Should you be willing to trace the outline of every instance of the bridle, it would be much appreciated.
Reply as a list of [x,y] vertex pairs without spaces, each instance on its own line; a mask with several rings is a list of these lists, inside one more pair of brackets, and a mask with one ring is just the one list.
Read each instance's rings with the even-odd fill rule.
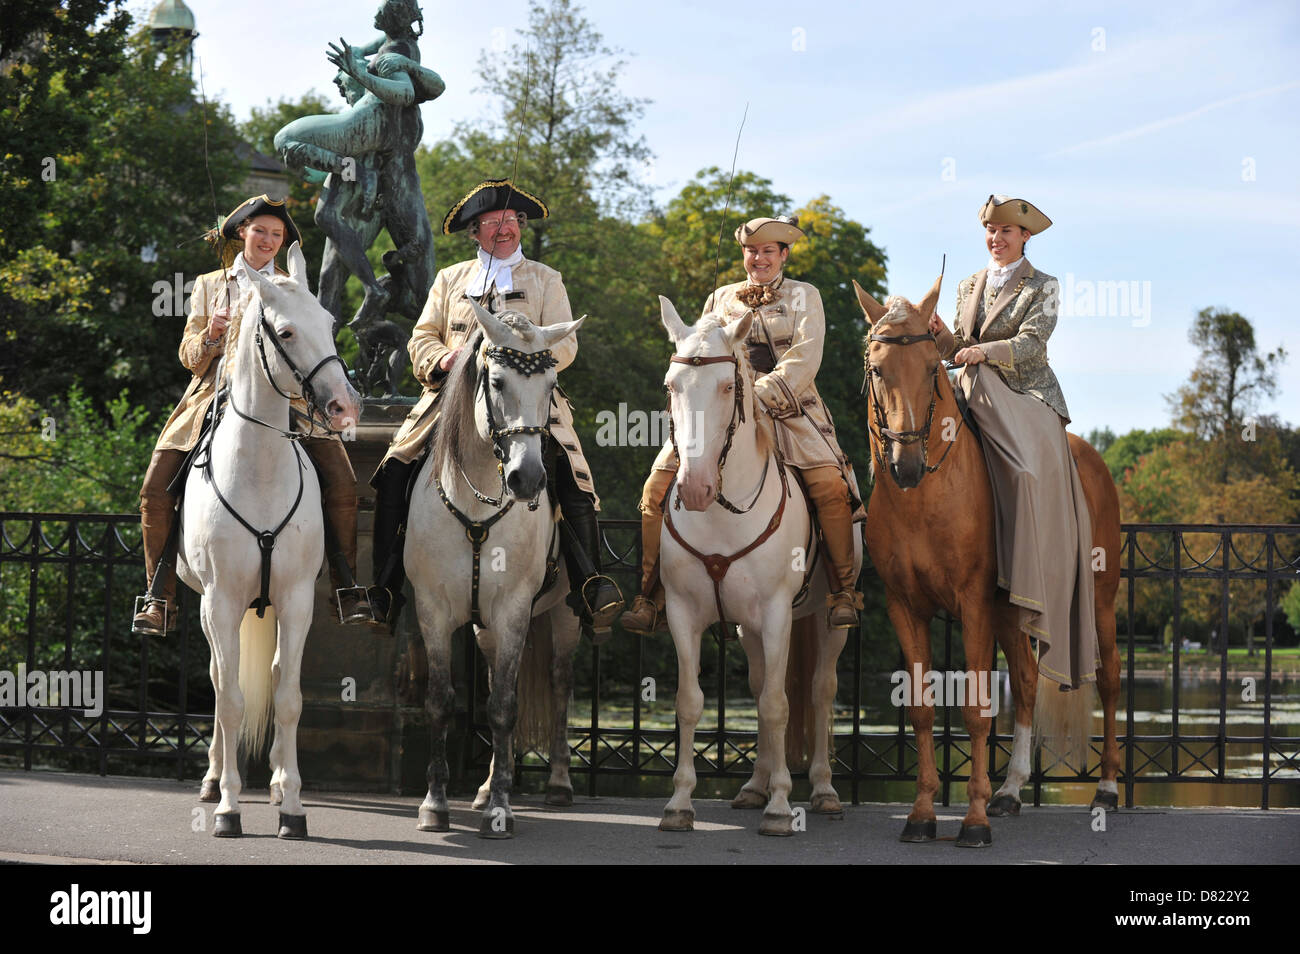
[[[444,505],[463,527],[472,549],[471,584],[471,622],[480,628],[484,627],[479,604],[481,576],[481,553],[491,528],[512,509],[516,501],[514,497],[507,499],[504,472],[505,452],[501,443],[505,438],[516,435],[550,435],[549,419],[545,424],[498,427],[493,416],[491,396],[488,392],[488,365],[490,361],[507,366],[527,377],[535,373],[543,373],[559,363],[550,349],[534,352],[524,352],[502,346],[489,346],[483,350],[476,392],[482,390],[489,433],[501,483],[498,498],[492,498],[479,492],[461,468],[460,477],[479,501],[500,509],[486,519],[478,521],[472,520],[455,506],[446,492],[437,473],[433,475],[434,484]],[[528,505],[530,511],[538,510],[540,491]],[[549,413],[551,394],[548,390],[546,405]]]
[[[749,506],[742,509],[732,504],[725,496],[722,489],[723,470],[738,425],[745,422],[744,399],[744,383],[739,361],[734,354],[710,357],[694,356],[688,357],[674,354],[671,359],[672,363],[685,364],[697,367],[710,364],[731,362],[735,367],[733,411],[728,425],[725,441],[717,463],[718,479],[717,502],[727,510],[738,515],[744,515],[752,509],[761,494],[771,461],[771,455],[765,460],[763,474],[757,491]],[[675,424],[671,411],[671,393],[669,390],[669,437],[679,464],[682,458],[675,438]],[[679,509],[681,505],[680,495],[674,507]]]
[[[906,431],[895,431],[886,426],[882,401],[876,391],[876,381],[881,375],[879,368],[872,364],[868,358],[864,363],[875,425],[873,451],[878,470],[885,468],[886,464],[882,450],[890,442],[906,446],[920,441],[922,449],[922,461],[925,473],[935,473],[943,463],[956,441],[956,434],[964,423],[964,418],[959,418],[957,429],[937,463],[931,465],[928,461],[928,444],[939,393],[939,373],[945,362],[937,363],[932,372],[930,404],[922,428]],[[869,342],[905,346],[927,341],[935,343],[934,333],[891,336],[873,333],[868,337]]]
[[256,348],[265,378],[280,396],[291,402],[295,398],[280,388],[271,372],[264,342],[268,336],[282,362],[286,365],[299,385],[300,392],[309,407],[306,416],[291,408],[291,414],[296,414],[307,422],[308,430],[303,432],[280,428],[247,414],[237,406],[232,392],[230,396],[230,404],[236,415],[246,420],[277,431],[288,440],[297,441],[314,435],[318,427],[328,432],[332,432],[327,414],[322,411],[312,382],[316,375],[333,362],[338,362],[347,381],[349,370],[346,364],[336,352],[324,357],[305,376],[289,355],[266,317],[264,304],[259,297],[257,319],[254,330]]

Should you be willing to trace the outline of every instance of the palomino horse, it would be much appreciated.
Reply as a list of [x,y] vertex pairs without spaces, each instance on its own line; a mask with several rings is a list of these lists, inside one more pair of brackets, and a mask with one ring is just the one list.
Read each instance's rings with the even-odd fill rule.
[[[1092,692],[1060,692],[1056,683],[1040,679],[1037,660],[1019,623],[1019,611],[997,587],[994,501],[984,456],[974,433],[956,424],[962,417],[928,324],[938,300],[941,278],[917,307],[896,295],[882,306],[855,283],[858,299],[872,328],[867,353],[869,430],[875,476],[867,524],[867,546],[886,588],[888,612],[897,632],[909,672],[931,672],[930,620],[940,606],[960,620],[967,667],[976,672],[976,686],[993,686],[994,639],[1001,646],[1009,666],[1015,709],[1013,749],[1006,782],[990,803],[987,698],[963,705],[964,720],[971,739],[969,808],[956,844],[976,848],[992,841],[986,815],[1019,814],[1021,786],[1028,780],[1036,694],[1040,725],[1053,726],[1087,754]],[[1101,665],[1097,679],[1105,714],[1101,780],[1092,806],[1117,808],[1118,749],[1115,736],[1115,710],[1120,684],[1114,605],[1119,579],[1120,526],[1117,493],[1108,469],[1092,447],[1071,433],[1069,443],[1085,493],[1093,531],[1093,553],[1102,552],[1105,561],[1094,576],[1095,612]],[[934,797],[938,786],[933,740],[933,702],[908,708],[918,747],[918,793],[902,835],[904,842],[935,839]],[[929,406],[927,419],[919,421],[915,410]]]
[[330,430],[345,431],[359,418],[358,399],[335,348],[331,318],[308,289],[305,258],[296,242],[288,251],[289,276],[270,279],[249,268],[254,284],[245,296],[229,380],[229,404],[210,435],[203,480],[190,479],[183,499],[177,575],[202,595],[200,618],[212,655],[210,671],[215,693],[214,733],[201,798],[219,801],[213,835],[230,838],[242,834],[238,799],[242,785],[235,751],[241,737],[260,752],[274,707],[275,736],[270,755],[272,804],[281,804],[279,837],[302,838],[307,835],[296,749],[296,734],[302,703],[299,681],[301,658],[313,615],[315,579],[324,559],[323,522],[317,474],[288,429],[290,398],[307,396],[314,420],[322,415]]
[[[448,832],[446,733],[455,698],[450,669],[452,633],[470,621],[489,666],[490,692],[487,709],[493,737],[492,769],[474,807],[482,809],[480,836],[505,839],[514,833],[509,797],[514,768],[514,735],[521,702],[516,680],[531,688],[550,682],[548,729],[551,753],[547,803],[569,805],[573,794],[568,774],[567,707],[573,681],[572,657],[579,635],[577,619],[562,598],[569,588],[561,582],[533,605],[558,554],[557,526],[546,490],[544,459],[556,373],[551,347],[577,331],[582,320],[538,328],[517,312],[494,315],[474,305],[482,333],[476,333],[453,366],[444,385],[432,451],[413,486],[405,553],[428,660],[426,707],[430,717],[431,752],[427,794],[419,810],[419,830]],[[525,647],[532,615],[549,610],[551,635]]]
[[[753,377],[744,345],[753,315],[727,326],[710,314],[688,329],[668,299],[661,297],[662,320],[677,351],[665,379],[680,467],[665,508],[665,528],[660,559],[668,619],[678,658],[677,716],[680,732],[673,796],[665,808],[660,830],[693,830],[694,734],[704,706],[699,681],[701,634],[708,625],[722,620],[739,624],[759,716],[758,754],[753,774],[732,803],[734,808],[765,808],[758,831],[771,835],[792,835],[791,777],[787,762],[787,722],[803,730],[788,743],[799,755],[811,740],[812,811],[839,814],[841,805],[832,784],[829,751],[832,728],[831,709],[837,686],[835,665],[849,631],[828,629],[825,614],[827,586],[823,572],[812,572],[816,549],[805,494],[777,453],[771,423],[754,396]],[[790,685],[787,676],[798,672],[791,657],[792,604],[805,587],[811,592],[796,614],[813,624],[799,627],[802,645],[793,647],[797,656],[816,658]],[[728,501],[722,491],[723,463],[746,484]],[[861,568],[861,540],[855,533],[855,567]]]

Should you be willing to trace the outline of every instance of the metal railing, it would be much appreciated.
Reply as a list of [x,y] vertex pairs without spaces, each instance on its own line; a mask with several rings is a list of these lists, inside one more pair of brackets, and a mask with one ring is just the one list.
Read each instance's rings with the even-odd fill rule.
[[[1274,637],[1281,598],[1300,570],[1300,525],[1125,525],[1118,634],[1127,676],[1119,734],[1127,806],[1135,805],[1135,783],[1199,782],[1260,786],[1259,804],[1266,809],[1278,785],[1300,791],[1300,736],[1291,701],[1282,719],[1275,693]],[[103,672],[103,711],[90,716],[61,705],[8,705],[0,694],[0,751],[30,768],[38,761],[103,774],[137,764],[184,779],[202,774],[213,722],[207,648],[183,586],[180,634],[166,640],[142,640],[129,634],[132,601],[142,578],[138,515],[0,513],[0,626],[0,678],[18,669]],[[588,710],[580,725],[570,718],[571,770],[592,796],[629,780],[667,778],[676,766],[677,731],[663,723],[665,703],[648,704],[640,690],[647,676],[660,681],[664,671],[647,672],[646,655],[663,656],[663,646],[619,632],[600,649],[582,648],[584,689],[575,702]],[[872,712],[869,699],[889,693],[880,659],[897,657],[892,626],[852,634],[841,658],[832,767],[841,792],[857,803],[877,783],[915,780],[917,753],[904,708],[888,708],[888,719]],[[744,778],[752,771],[757,733],[744,727],[735,703],[748,693],[737,646],[716,629],[703,683],[712,724],[697,730],[694,755],[700,780]],[[1213,613],[1217,633],[1227,633],[1245,604],[1262,624],[1251,692],[1230,681],[1229,640],[1219,639],[1215,651],[1218,700],[1213,712],[1192,712],[1182,703],[1183,678],[1196,661],[1180,643]],[[1164,676],[1171,691],[1169,732],[1139,730],[1137,619],[1167,612],[1172,620],[1172,664]],[[465,777],[487,770],[491,736],[483,714],[485,687],[480,660],[477,677],[459,674],[464,711],[461,768]],[[942,707],[936,717],[935,741],[944,805],[953,784],[968,780],[969,739],[951,710]],[[639,521],[602,521],[608,550],[605,567],[632,593],[640,560]],[[1096,782],[1101,738],[1094,735],[1087,774],[1036,764],[1032,780],[1035,804],[1047,784]],[[945,619],[938,624],[943,669],[960,665],[959,627]],[[990,741],[990,772],[1001,778],[1010,759],[1011,741],[996,725]],[[546,769],[542,753],[521,753],[520,771],[529,776]],[[479,658],[465,632],[462,658]],[[1242,732],[1233,726],[1244,720],[1261,728]],[[880,588],[868,570],[862,584]]]

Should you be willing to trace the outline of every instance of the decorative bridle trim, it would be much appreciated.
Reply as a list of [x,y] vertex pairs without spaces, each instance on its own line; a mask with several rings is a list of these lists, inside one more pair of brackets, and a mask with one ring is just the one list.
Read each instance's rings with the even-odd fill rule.
[[[889,442],[905,445],[921,442],[924,473],[935,473],[943,463],[956,441],[957,435],[964,424],[964,418],[960,416],[957,428],[937,463],[931,465],[928,461],[928,443],[939,393],[938,376],[943,363],[936,364],[931,376],[932,382],[930,402],[923,428],[907,431],[894,431],[886,426],[882,402],[876,392],[876,379],[881,376],[879,368],[872,364],[868,358],[864,361],[869,383],[870,402],[875,423],[873,454],[879,469],[883,470],[887,466],[881,449]],[[935,335],[931,333],[890,336],[872,333],[867,340],[873,343],[905,346],[927,341],[936,342]],[[869,422],[868,431],[873,431]]]

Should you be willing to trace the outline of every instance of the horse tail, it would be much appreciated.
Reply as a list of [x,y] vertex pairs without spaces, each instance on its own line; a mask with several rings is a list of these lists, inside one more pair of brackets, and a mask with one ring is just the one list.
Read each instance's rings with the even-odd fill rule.
[[786,690],[789,712],[786,735],[786,754],[788,767],[795,771],[805,771],[809,766],[816,742],[813,736],[816,724],[813,682],[818,656],[818,619],[811,615],[792,621],[791,637],[786,676]]
[[1036,748],[1046,744],[1067,769],[1077,769],[1081,774],[1086,771],[1091,738],[1094,691],[1093,683],[1071,691],[1061,691],[1061,686],[1039,673],[1034,716],[1034,744]]
[[250,609],[245,612],[239,631],[239,666],[238,681],[244,700],[244,714],[239,733],[240,741],[244,742],[250,755],[256,755],[264,749],[273,714],[274,693],[272,683],[272,668],[277,642],[277,620],[274,608],[268,607],[263,618],[258,618],[255,611]]
[[549,754],[554,713],[553,693],[551,687],[551,667],[554,654],[552,630],[548,612],[532,619],[520,664],[517,688],[517,715],[514,738],[517,752],[532,749]]

